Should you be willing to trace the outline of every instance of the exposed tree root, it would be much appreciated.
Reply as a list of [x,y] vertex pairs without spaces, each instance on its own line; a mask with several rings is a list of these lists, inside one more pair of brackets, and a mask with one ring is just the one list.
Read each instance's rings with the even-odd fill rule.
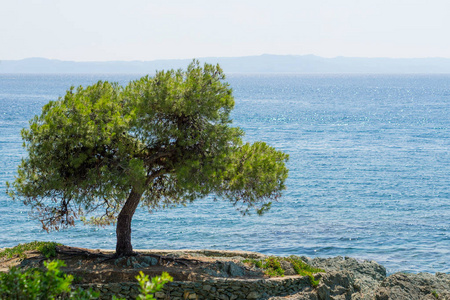
[[83,256],[87,258],[110,258],[112,254],[105,254],[99,251],[100,252],[94,252],[88,249],[79,248],[63,246],[57,246],[55,251],[59,254],[70,256]]

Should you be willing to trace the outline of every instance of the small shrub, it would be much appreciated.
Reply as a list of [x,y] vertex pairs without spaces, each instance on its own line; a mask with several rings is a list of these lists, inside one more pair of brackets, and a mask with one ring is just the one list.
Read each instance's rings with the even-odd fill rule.
[[[138,276],[136,276],[140,286],[140,293],[136,299],[141,300],[151,300],[156,299],[152,296],[161,290],[167,282],[172,282],[173,278],[166,272],[163,272],[161,276],[156,276],[149,279],[148,275],[145,275],[141,270]],[[118,298],[115,296],[113,296],[113,300],[126,300],[123,298]]]
[[243,260],[243,263],[246,263],[258,268],[263,269],[265,274],[271,277],[280,276],[284,276],[284,270],[283,270],[279,261],[279,258],[272,256],[271,257],[264,259],[260,260],[254,259],[247,259]]
[[287,258],[284,258],[291,263],[295,271],[298,275],[304,276],[308,276],[310,280],[311,285],[315,287],[319,284],[320,280],[315,280],[313,275],[314,273],[325,272],[325,270],[318,268],[314,268],[305,263],[305,262],[298,257],[296,256],[291,256]]
[[81,299],[96,299],[100,295],[90,290],[72,289],[71,284],[74,276],[65,274],[60,271],[60,267],[65,266],[64,262],[59,260],[44,262],[46,270],[36,269],[30,269],[22,271],[15,267],[11,268],[8,273],[0,273],[0,299],[11,299],[32,300],[36,299],[41,300],[62,298]]
[[270,277],[283,276],[285,271],[281,266],[280,260],[283,260],[291,263],[296,273],[301,276],[308,276],[310,280],[311,285],[315,287],[319,284],[320,280],[315,280],[313,275],[314,273],[325,272],[324,269],[314,268],[302,261],[299,257],[295,256],[291,256],[286,258],[272,256],[265,259],[260,260],[252,259],[247,259],[243,260],[243,262],[264,270],[264,273]]
[[39,251],[43,255],[48,258],[55,257],[56,255],[56,246],[63,245],[58,243],[52,242],[33,241],[33,242],[18,245],[12,248],[8,248],[0,252],[0,258],[6,257],[7,258],[11,258],[16,255],[21,258],[26,258],[25,251]]
[[172,282],[173,278],[166,272],[163,272],[161,276],[156,276],[151,279],[151,283],[147,275],[145,275],[141,270],[139,274],[136,278],[138,280],[140,287],[140,293],[136,299],[143,300],[154,299],[153,294],[161,290],[167,282]]
[[62,246],[62,244],[53,242],[39,242],[41,243],[38,249],[38,251],[42,254],[47,258],[56,257],[56,246]]
[[261,260],[251,259],[245,259],[241,262],[248,264],[249,264],[258,268],[263,268],[263,265]]
[[434,297],[435,299],[439,299],[439,295],[434,289],[431,293]]
[[263,261],[265,260],[249,259],[244,259],[242,262],[251,266],[251,267],[255,267],[260,269],[264,269],[263,265]]
[[259,268],[263,268],[263,264],[262,261],[258,260],[256,260],[255,265],[255,266]]
[[[92,289],[87,290],[79,289],[73,289],[72,284],[74,280],[74,276],[69,274],[65,274],[59,269],[65,266],[64,262],[60,260],[49,261],[51,262],[44,261],[45,271],[37,268],[22,270],[16,267],[12,267],[7,273],[0,273],[0,300],[14,299],[21,300],[71,299],[84,300],[89,299],[97,299],[100,294],[92,291]],[[136,299],[143,300],[149,300],[154,299],[153,294],[161,290],[166,283],[174,280],[167,272],[163,272],[161,276],[156,276],[150,279],[141,271],[137,277],[140,287],[140,293]],[[25,258],[25,251],[37,250],[45,256],[50,257],[56,256],[56,246],[61,244],[50,242],[35,242],[20,244],[14,248],[6,249],[0,253],[0,258],[5,257],[10,258],[16,255]],[[125,300],[114,296],[112,297],[116,300]]]
[[276,257],[270,257],[266,259],[265,259],[263,263],[263,269],[267,270],[264,272],[271,277],[278,276],[284,276],[284,269],[282,269],[280,262],[280,258]]

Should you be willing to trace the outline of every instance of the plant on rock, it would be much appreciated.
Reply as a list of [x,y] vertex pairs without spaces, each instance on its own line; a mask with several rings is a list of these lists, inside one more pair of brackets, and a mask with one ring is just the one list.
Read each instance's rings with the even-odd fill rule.
[[26,258],[25,251],[38,251],[47,258],[54,257],[56,256],[56,246],[60,246],[61,244],[53,242],[34,241],[29,243],[19,244],[12,248],[7,248],[1,251],[0,252],[0,258],[5,257],[10,258],[16,255],[22,258]]
[[45,230],[58,229],[76,224],[75,219],[80,218],[85,222],[101,225],[117,223],[116,230],[117,238],[116,255],[133,255],[131,240],[131,221],[137,207],[141,204],[150,210],[175,206],[212,194],[219,198],[231,201],[244,215],[253,207],[260,214],[269,209],[272,201],[280,197],[288,171],[285,166],[288,156],[263,142],[242,143],[243,130],[231,126],[230,113],[235,105],[232,92],[220,67],[206,64],[202,67],[195,61],[185,70],[160,71],[153,77],[146,76],[123,87],[103,81],[87,87],[71,88],[59,101],[52,101],[45,105],[41,114],[30,121],[30,127],[21,131],[28,156],[21,161],[15,181],[8,185],[8,192],[14,198],[23,199],[25,204],[30,205]]
[[319,281],[314,278],[313,274],[321,272],[325,272],[325,270],[318,268],[314,268],[307,264],[300,258],[293,255],[288,257],[281,257],[271,256],[264,259],[247,259],[242,262],[246,263],[257,268],[263,269],[265,274],[271,277],[275,277],[279,276],[283,277],[285,273],[285,269],[283,269],[281,262],[283,261],[289,263],[297,274],[301,276],[308,276],[310,281],[311,285],[315,287],[319,284]]

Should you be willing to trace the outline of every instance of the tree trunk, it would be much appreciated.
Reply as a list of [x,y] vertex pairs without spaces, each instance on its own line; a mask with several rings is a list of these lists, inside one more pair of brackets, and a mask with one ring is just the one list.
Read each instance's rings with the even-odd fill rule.
[[133,254],[133,250],[131,242],[131,224],[132,218],[139,203],[142,195],[142,193],[137,193],[133,188],[128,198],[118,216],[116,230],[117,241],[116,248],[116,256],[129,256]]

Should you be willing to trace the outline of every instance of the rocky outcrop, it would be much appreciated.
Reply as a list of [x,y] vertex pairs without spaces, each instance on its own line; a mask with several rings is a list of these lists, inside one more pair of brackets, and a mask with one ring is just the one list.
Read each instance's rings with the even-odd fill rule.
[[412,274],[396,273],[383,280],[375,292],[375,300],[382,300],[394,299],[399,300],[423,300],[450,299],[450,274],[437,273],[434,275],[426,273]]
[[352,295],[359,292],[359,287],[355,283],[355,279],[354,274],[348,271],[332,271],[325,274],[321,279],[320,283],[317,288],[317,293],[318,299],[351,299]]
[[[301,259],[311,266],[325,270],[327,272],[315,274],[315,280],[320,279],[319,283],[315,288],[311,284],[308,277],[295,276],[288,263],[282,266],[287,276],[279,278],[251,279],[250,277],[260,275],[261,270],[250,270],[241,262],[246,257],[265,258],[262,254],[229,252],[224,256],[219,257],[219,251],[205,251],[201,253],[192,251],[191,256],[198,258],[204,256],[213,257],[217,262],[202,270],[214,279],[195,281],[177,281],[166,285],[164,289],[155,295],[157,299],[247,299],[298,300],[450,300],[450,275],[441,273],[434,275],[425,273],[417,274],[410,274],[398,273],[387,277],[385,268],[376,262],[345,257],[323,258],[313,258],[301,257]],[[105,299],[109,299],[113,293],[132,299],[137,293],[137,283],[115,283],[113,284],[102,284],[86,285],[102,292]],[[122,265],[152,265],[156,263],[156,259],[148,258],[144,262],[134,258],[123,258],[123,262],[119,261]],[[180,251],[163,254],[175,257],[183,257],[185,252]]]
[[374,261],[360,260],[352,258],[339,256],[332,258],[317,258],[311,259],[306,257],[302,257],[303,260],[312,266],[324,269],[328,272],[338,272],[342,278],[342,276],[347,277],[347,281],[353,285],[353,287],[348,286],[347,289],[353,290],[353,299],[373,299],[375,290],[386,277],[386,269],[381,265]]
[[[136,273],[142,270],[150,276],[158,275],[167,270],[174,278],[174,282],[166,284],[163,290],[154,295],[158,299],[182,300],[187,299],[219,299],[232,300],[236,299],[305,300],[402,300],[450,300],[450,274],[438,273],[434,275],[425,273],[415,274],[397,273],[387,277],[385,268],[376,262],[345,257],[323,258],[315,258],[301,257],[302,260],[313,267],[325,270],[325,272],[314,274],[314,280],[307,276],[297,276],[292,263],[285,259],[280,259],[279,262],[284,271],[285,276],[268,278],[264,274],[262,269],[249,266],[244,259],[264,259],[268,257],[259,253],[240,251],[198,250],[178,250],[174,251],[146,250],[136,256],[111,259],[82,257],[74,259],[71,255],[63,258],[76,276],[80,281],[78,286],[86,288],[91,287],[101,292],[103,299],[111,299],[113,294],[129,299],[134,299],[138,292],[138,283],[134,281]],[[38,256],[25,259],[16,259],[17,266],[24,268],[42,267],[42,257]]]
[[303,260],[314,267],[325,269],[326,273],[317,274],[316,276],[321,278],[319,286],[314,289],[305,289],[295,294],[283,297],[271,297],[270,300],[366,300],[450,300],[450,274],[438,273],[434,275],[426,273],[414,274],[396,273],[386,278],[386,269],[376,262],[360,260],[349,258],[336,257],[332,258],[315,258],[313,259],[302,257]]

